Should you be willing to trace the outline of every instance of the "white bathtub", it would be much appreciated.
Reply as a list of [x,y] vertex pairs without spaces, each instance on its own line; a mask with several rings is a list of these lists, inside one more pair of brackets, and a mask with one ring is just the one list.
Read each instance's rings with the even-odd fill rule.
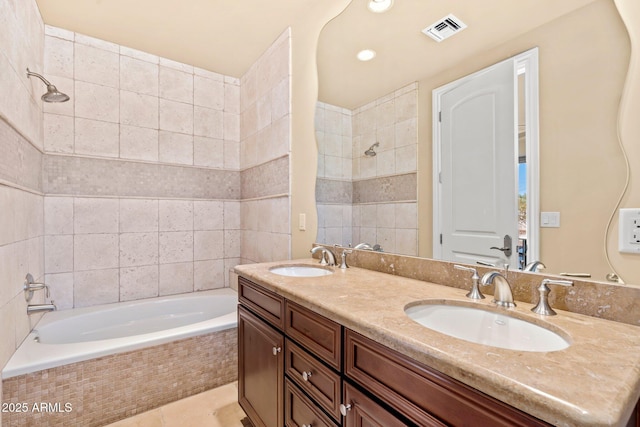
[[41,370],[109,355],[156,345],[195,336],[237,327],[237,293],[231,289],[223,289],[186,294],[46,313],[20,346],[2,371],[3,379]]

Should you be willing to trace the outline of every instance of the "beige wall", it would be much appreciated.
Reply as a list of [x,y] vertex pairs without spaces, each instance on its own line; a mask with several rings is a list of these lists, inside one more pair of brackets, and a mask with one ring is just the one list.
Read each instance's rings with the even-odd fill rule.
[[[534,47],[539,47],[540,91],[540,157],[541,211],[559,211],[561,215],[561,228],[541,228],[541,259],[551,272],[590,272],[595,280],[605,280],[605,275],[611,271],[605,260],[603,246],[606,224],[624,184],[624,165],[616,134],[618,104],[629,60],[629,40],[614,4],[609,0],[600,0],[502,45],[471,58],[440,74],[420,81],[420,125],[419,182],[420,218],[430,218],[420,223],[420,256],[431,256],[432,233],[431,92],[434,88]],[[610,230],[616,241],[612,252],[617,252],[617,229]],[[640,276],[627,280],[640,284]]]

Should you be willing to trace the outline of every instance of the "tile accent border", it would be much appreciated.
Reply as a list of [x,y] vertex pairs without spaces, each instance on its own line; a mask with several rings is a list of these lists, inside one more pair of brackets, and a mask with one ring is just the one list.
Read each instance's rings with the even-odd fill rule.
[[353,181],[353,204],[368,203],[373,203],[405,201],[415,201],[417,198],[417,173],[407,173],[409,174],[395,175],[391,176]]
[[289,194],[289,155],[284,156],[244,170],[240,172],[240,192],[243,200],[282,194]]
[[43,156],[41,152],[37,149],[0,117],[0,139],[3,143],[0,146],[0,181],[5,181],[11,184],[41,193],[42,193],[42,166]]
[[240,200],[240,173],[236,171],[222,170],[189,166],[183,166],[149,163],[122,160],[46,154],[43,160],[43,180],[44,192],[48,195],[77,195],[164,198],[229,199]]
[[351,181],[334,180],[330,179],[317,178],[316,183],[316,203],[329,203],[348,204],[352,204],[353,196],[353,185]]
[[[134,351],[104,357],[14,377],[3,381],[3,402],[26,403],[29,409],[26,413],[11,412],[3,414],[3,425],[15,427],[36,425],[44,427],[49,426],[71,425],[89,427],[102,426],[163,405],[237,380],[237,327],[226,330]],[[54,412],[31,412],[32,405],[41,403],[59,404],[59,410]],[[65,403],[71,404],[70,412],[65,412]]]

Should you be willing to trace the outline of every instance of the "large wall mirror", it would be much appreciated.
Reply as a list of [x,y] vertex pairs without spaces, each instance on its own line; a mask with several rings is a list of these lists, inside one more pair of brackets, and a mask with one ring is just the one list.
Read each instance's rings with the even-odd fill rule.
[[[434,258],[432,93],[435,89],[536,47],[539,57],[539,210],[552,213],[553,226],[539,228],[539,258],[546,266],[545,273],[589,274],[593,280],[605,281],[612,271],[605,248],[607,230],[625,181],[624,159],[618,143],[616,128],[619,103],[629,62],[630,41],[613,0],[523,0],[518,2],[465,0],[455,3],[419,0],[396,1],[385,13],[373,13],[368,7],[368,0],[353,0],[344,12],[328,23],[321,33],[318,46],[319,93],[316,114],[316,133],[319,151],[316,197],[319,219],[317,242],[355,246],[358,242],[378,246],[387,252]],[[467,26],[439,43],[420,31],[452,14]],[[376,52],[370,61],[359,61],[355,55],[366,48]],[[627,283],[640,283],[640,277],[625,277]]]

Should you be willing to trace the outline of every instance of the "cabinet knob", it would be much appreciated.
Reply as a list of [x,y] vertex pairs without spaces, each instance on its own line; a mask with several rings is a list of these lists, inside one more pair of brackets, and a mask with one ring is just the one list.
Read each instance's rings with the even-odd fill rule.
[[312,375],[312,372],[310,371],[303,371],[302,373],[302,377],[304,381],[308,381]]
[[350,404],[344,405],[346,404],[340,404],[340,412],[343,416],[347,416],[348,410],[349,412],[352,408],[352,405]]
[[312,424],[304,424],[300,427],[312,427]]
[[275,346],[272,348],[272,352],[275,357],[278,353],[280,353],[282,349],[280,348],[282,347],[275,347]]

